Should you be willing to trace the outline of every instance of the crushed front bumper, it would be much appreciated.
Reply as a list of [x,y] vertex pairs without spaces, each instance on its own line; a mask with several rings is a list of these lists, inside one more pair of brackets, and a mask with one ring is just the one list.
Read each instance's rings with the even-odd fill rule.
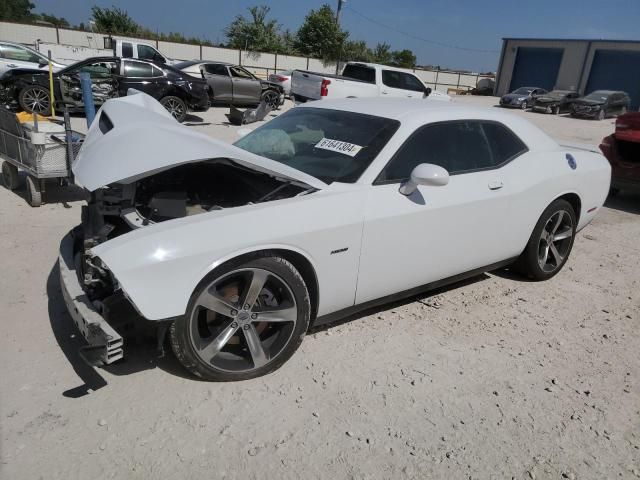
[[74,253],[74,241],[72,232],[69,232],[61,241],[59,253],[59,259],[60,283],[65,303],[69,313],[88,345],[80,348],[80,356],[89,364],[95,366],[110,364],[123,358],[123,339],[106,321],[99,313],[85,293],[80,285]]

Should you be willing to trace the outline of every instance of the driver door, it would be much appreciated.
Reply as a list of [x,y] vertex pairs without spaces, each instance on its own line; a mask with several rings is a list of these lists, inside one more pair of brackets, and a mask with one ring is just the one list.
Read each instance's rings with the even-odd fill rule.
[[[483,121],[448,121],[425,125],[414,132],[383,170],[372,187],[366,206],[356,303],[362,303],[485,267],[509,258],[514,247],[509,232],[509,200],[515,187],[500,164],[517,152],[527,151],[525,145],[507,129],[513,143],[509,148],[495,146],[487,137],[506,134],[498,128],[486,127]],[[444,186],[421,186],[407,197],[399,192],[400,183],[409,177],[414,167],[422,163],[432,163],[441,166],[451,173],[449,183]]]
[[84,72],[89,73],[92,86],[92,94],[95,106],[103,104],[105,99],[115,96],[115,80],[112,74],[116,68],[116,63],[109,61],[96,61],[98,62],[85,63],[72,70],[67,71],[59,76],[59,81],[61,100],[63,104],[79,107],[84,106],[81,91],[80,73]]
[[243,68],[238,66],[229,67],[232,81],[233,97],[234,102],[245,104],[258,103],[260,100],[262,89],[260,81],[249,72]]

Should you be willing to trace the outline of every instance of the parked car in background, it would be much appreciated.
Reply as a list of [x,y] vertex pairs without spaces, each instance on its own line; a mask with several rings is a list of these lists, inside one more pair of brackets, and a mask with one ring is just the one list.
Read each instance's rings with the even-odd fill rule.
[[[294,354],[311,326],[329,322],[367,308],[507,265],[535,280],[546,280],[559,273],[569,257],[576,233],[593,220],[608,194],[611,168],[602,154],[561,146],[525,119],[494,109],[462,107],[404,99],[368,98],[310,102],[279,115],[231,145],[176,124],[162,109],[143,108],[145,122],[138,121],[141,111],[133,103],[146,99],[141,95],[108,101],[99,112],[98,125],[105,117],[118,136],[98,128],[91,129],[73,165],[75,180],[92,194],[80,227],[62,241],[59,261],[63,294],[72,318],[90,343],[97,361],[112,362],[106,337],[110,319],[123,326],[123,318],[106,306],[124,306],[160,326],[160,346],[168,328],[175,356],[191,373],[208,380],[244,380],[273,372]],[[104,305],[99,314],[93,305]]]
[[630,112],[617,117],[615,125],[615,133],[603,139],[600,148],[612,167],[611,192],[615,194],[622,190],[629,190],[640,191],[640,112]]
[[630,104],[630,98],[626,92],[605,90],[597,90],[584,97],[576,100],[572,103],[571,110],[571,116],[575,117],[594,118],[600,120],[611,116],[622,115],[626,113]]
[[549,92],[545,89],[536,87],[521,87],[508,94],[504,95],[500,98],[500,106],[504,107],[519,108],[524,110],[530,108],[534,103],[536,98]]
[[130,40],[114,39],[113,42],[113,48],[114,56],[124,58],[131,58],[156,62],[156,63],[172,65],[178,63],[178,60],[174,60],[162,54],[153,46],[143,42]]
[[[91,79],[94,102],[99,108],[107,99],[119,96],[126,96],[130,87],[144,92],[155,98],[179,121],[184,121],[189,110],[199,111],[206,110],[209,104],[206,82],[200,78],[193,77],[168,65],[145,61],[112,57],[93,57],[69,66],[54,74],[54,96],[56,103],[65,104],[70,112],[83,111],[84,107],[79,73],[88,72]],[[0,79],[4,99],[25,111],[49,116],[51,109],[48,72],[37,72],[25,69],[14,69]]]
[[[49,60],[46,56],[33,49],[17,43],[0,41],[0,78],[8,71],[14,69],[28,69],[48,71]],[[67,66],[58,62],[52,61],[53,72],[57,72]]]
[[401,97],[419,99],[431,99],[450,101],[452,97],[439,92],[434,92],[409,70],[376,64],[356,62],[348,62],[341,75],[335,75],[299,70],[293,71],[292,78],[291,95],[295,102],[302,103],[312,100],[323,100],[341,98],[381,97]]
[[290,97],[291,87],[291,81],[292,71],[291,70],[287,71],[283,71],[275,73],[269,75],[268,80],[273,83],[281,86],[286,97]]
[[532,110],[541,113],[556,114],[570,112],[572,103],[581,96],[576,91],[562,90],[553,90],[534,99]]
[[263,101],[269,105],[275,110],[284,103],[284,89],[278,84],[260,79],[241,66],[223,62],[197,61],[187,61],[176,64],[176,68],[193,76],[200,76],[205,79],[209,87],[209,93],[211,101],[235,105],[255,105]]

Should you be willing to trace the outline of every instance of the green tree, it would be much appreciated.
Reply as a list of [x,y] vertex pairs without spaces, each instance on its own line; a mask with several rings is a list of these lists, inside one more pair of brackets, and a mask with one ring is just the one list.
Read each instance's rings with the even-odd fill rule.
[[416,57],[411,50],[406,49],[399,51],[394,51],[392,54],[392,64],[399,67],[404,68],[413,68],[416,64]]
[[135,35],[139,33],[140,27],[127,12],[114,6],[111,8],[102,8],[94,5],[91,10],[93,19],[95,22],[98,31],[111,34],[130,35]]
[[336,60],[340,58],[340,54],[341,48],[348,37],[348,32],[341,30],[337,22],[333,11],[329,5],[324,4],[317,10],[311,10],[307,15],[304,22],[298,31],[297,35],[296,48],[301,54],[326,60]]
[[36,6],[28,0],[0,0],[0,20],[5,21],[13,21],[22,22],[31,20],[32,16],[31,10]]
[[385,42],[386,43],[378,43],[373,50],[373,58],[375,63],[384,64],[391,64],[393,60],[391,50],[391,46]]
[[342,51],[340,57],[340,61],[352,61],[371,62],[373,59],[373,53],[368,47],[364,41],[346,41],[343,45]]
[[39,20],[50,23],[58,27],[69,27],[70,25],[68,21],[63,17],[57,17],[54,15],[44,13],[40,14],[37,14],[33,16]]
[[237,15],[231,23],[225,30],[225,34],[228,40],[228,46],[232,48],[255,51],[278,53],[284,50],[283,44],[279,32],[280,28],[275,19],[266,19],[271,7],[264,5],[249,7],[250,19],[242,15]]

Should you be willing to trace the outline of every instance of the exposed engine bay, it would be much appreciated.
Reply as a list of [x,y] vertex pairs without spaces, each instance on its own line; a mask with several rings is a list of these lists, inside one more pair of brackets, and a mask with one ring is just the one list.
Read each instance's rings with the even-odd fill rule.
[[93,191],[87,206],[83,207],[81,241],[76,244],[77,260],[85,290],[92,300],[101,300],[113,294],[117,288],[108,271],[87,253],[92,247],[135,229],[174,219],[230,208],[289,198],[303,194],[311,193],[314,189],[289,181],[281,179],[240,166],[227,159],[218,159],[209,161],[180,165],[128,184],[118,183]]

